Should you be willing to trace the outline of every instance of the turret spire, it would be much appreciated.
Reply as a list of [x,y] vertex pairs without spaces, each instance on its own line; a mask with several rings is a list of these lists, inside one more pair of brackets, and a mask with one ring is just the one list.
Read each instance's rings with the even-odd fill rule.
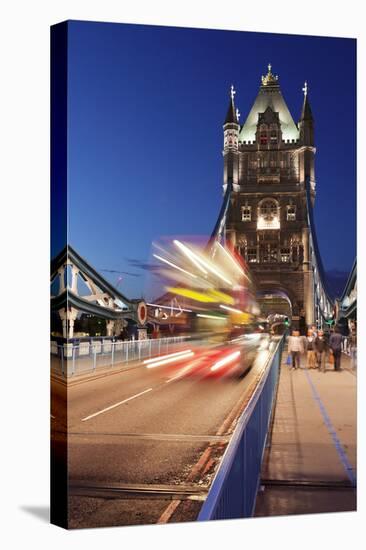
[[301,121],[307,120],[312,121],[313,119],[312,113],[308,97],[308,84],[306,80],[302,89],[304,93],[304,98],[301,116]]
[[307,92],[308,86],[307,81],[304,82],[304,88],[303,86],[302,90],[304,93],[305,98],[307,96]]
[[232,83],[230,90],[230,101],[229,106],[226,117],[224,123],[225,124],[238,124],[237,111],[235,108],[235,104],[234,97],[236,93],[236,91],[233,84]]
[[230,94],[232,101],[234,101],[234,97],[236,93],[235,88],[234,90],[234,86],[233,84],[231,85]]

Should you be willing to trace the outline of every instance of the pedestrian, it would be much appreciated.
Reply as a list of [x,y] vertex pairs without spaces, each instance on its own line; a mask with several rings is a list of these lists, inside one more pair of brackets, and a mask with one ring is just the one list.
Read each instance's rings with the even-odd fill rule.
[[325,366],[325,358],[327,347],[327,342],[323,331],[319,330],[317,337],[315,339],[314,344],[315,354],[316,358],[317,368],[324,373],[326,369]]
[[314,333],[312,329],[309,329],[308,332],[305,342],[307,353],[307,367],[308,369],[312,369],[316,368],[315,365],[315,349],[314,345],[315,339]]
[[335,329],[331,335],[329,341],[329,347],[333,355],[334,359],[334,371],[341,371],[341,360],[342,340],[343,338],[339,327],[337,325]]
[[291,335],[288,339],[288,352],[291,353],[292,359],[292,369],[294,370],[300,368],[300,356],[304,351],[304,347],[302,339],[299,331],[293,330]]
[[355,324],[353,324],[351,328],[350,341],[350,347],[351,365],[351,369],[355,369],[357,365],[357,329]]
[[314,325],[312,325],[310,331],[311,329],[311,332],[314,338],[316,338],[318,334],[318,331],[316,326]]

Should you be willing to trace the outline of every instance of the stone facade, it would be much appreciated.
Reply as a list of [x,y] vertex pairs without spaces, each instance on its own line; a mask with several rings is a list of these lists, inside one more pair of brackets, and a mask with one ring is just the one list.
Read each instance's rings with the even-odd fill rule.
[[234,93],[232,88],[229,109],[224,125],[224,189],[230,180],[234,186],[226,222],[226,240],[238,250],[252,271],[259,294],[287,294],[292,306],[292,315],[297,319],[303,316],[307,324],[314,323],[314,304],[311,266],[309,264],[309,232],[305,183],[309,179],[313,205],[315,198],[315,192],[313,120],[305,84],[304,101],[299,123],[295,124],[283,98],[277,76],[273,76],[270,65],[267,75],[263,77],[257,98],[244,124],[240,126],[234,102]]

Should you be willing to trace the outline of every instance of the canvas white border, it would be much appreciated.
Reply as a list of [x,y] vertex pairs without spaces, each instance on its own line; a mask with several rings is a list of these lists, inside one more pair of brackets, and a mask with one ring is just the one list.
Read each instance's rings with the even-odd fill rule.
[[[349,37],[358,38],[358,90],[364,90],[365,41],[362,36],[362,9],[358,0],[325,2],[310,0],[297,4],[292,1],[251,3],[242,1],[220,2],[197,1],[171,2],[141,0],[135,4],[110,0],[69,0],[48,2],[19,0],[2,4],[1,64],[2,146],[1,177],[2,206],[1,225],[2,245],[1,386],[1,409],[3,422],[1,464],[2,468],[2,535],[11,547],[36,546],[40,548],[80,548],[81,543],[89,548],[184,548],[188,546],[277,548],[286,549],[330,546],[335,549],[353,545],[364,519],[364,475],[359,467],[359,513],[291,517],[176,525],[86,530],[67,532],[50,525],[25,509],[29,507],[44,514],[49,498],[48,472],[49,468],[48,332],[49,200],[49,26],[65,19],[76,19],[169,25]],[[358,235],[361,242],[365,229],[365,218],[359,208],[365,202],[365,168],[358,162]],[[362,361],[365,357],[365,345],[360,337],[359,372],[359,397],[365,391]],[[359,430],[359,465],[365,458],[365,429]],[[358,158],[365,149],[365,140],[359,121]],[[361,254],[358,258],[358,279],[364,280],[365,261]],[[359,92],[358,120],[366,121],[364,103]],[[362,282],[358,297],[360,312],[366,304]],[[359,424],[365,416],[365,404],[359,399]],[[330,86],[343,76],[329,74]]]

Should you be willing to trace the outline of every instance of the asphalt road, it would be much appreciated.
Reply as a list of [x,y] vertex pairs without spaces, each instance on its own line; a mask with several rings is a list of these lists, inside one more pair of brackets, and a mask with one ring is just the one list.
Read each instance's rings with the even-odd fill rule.
[[[68,434],[69,508],[69,528],[155,523],[159,521],[190,521],[196,518],[220,457],[223,453],[228,440],[233,412],[252,388],[268,359],[269,351],[260,351],[251,370],[242,379],[188,379],[174,380],[174,371],[164,366],[151,369],[141,365],[130,370],[69,386],[67,390],[68,404],[67,422],[62,412],[65,387],[59,382],[53,382],[51,419],[54,441],[61,437],[67,423]],[[209,446],[211,448],[208,463],[201,458]],[[182,499],[175,495],[175,489],[183,494]],[[196,469],[199,462],[204,468]]]

